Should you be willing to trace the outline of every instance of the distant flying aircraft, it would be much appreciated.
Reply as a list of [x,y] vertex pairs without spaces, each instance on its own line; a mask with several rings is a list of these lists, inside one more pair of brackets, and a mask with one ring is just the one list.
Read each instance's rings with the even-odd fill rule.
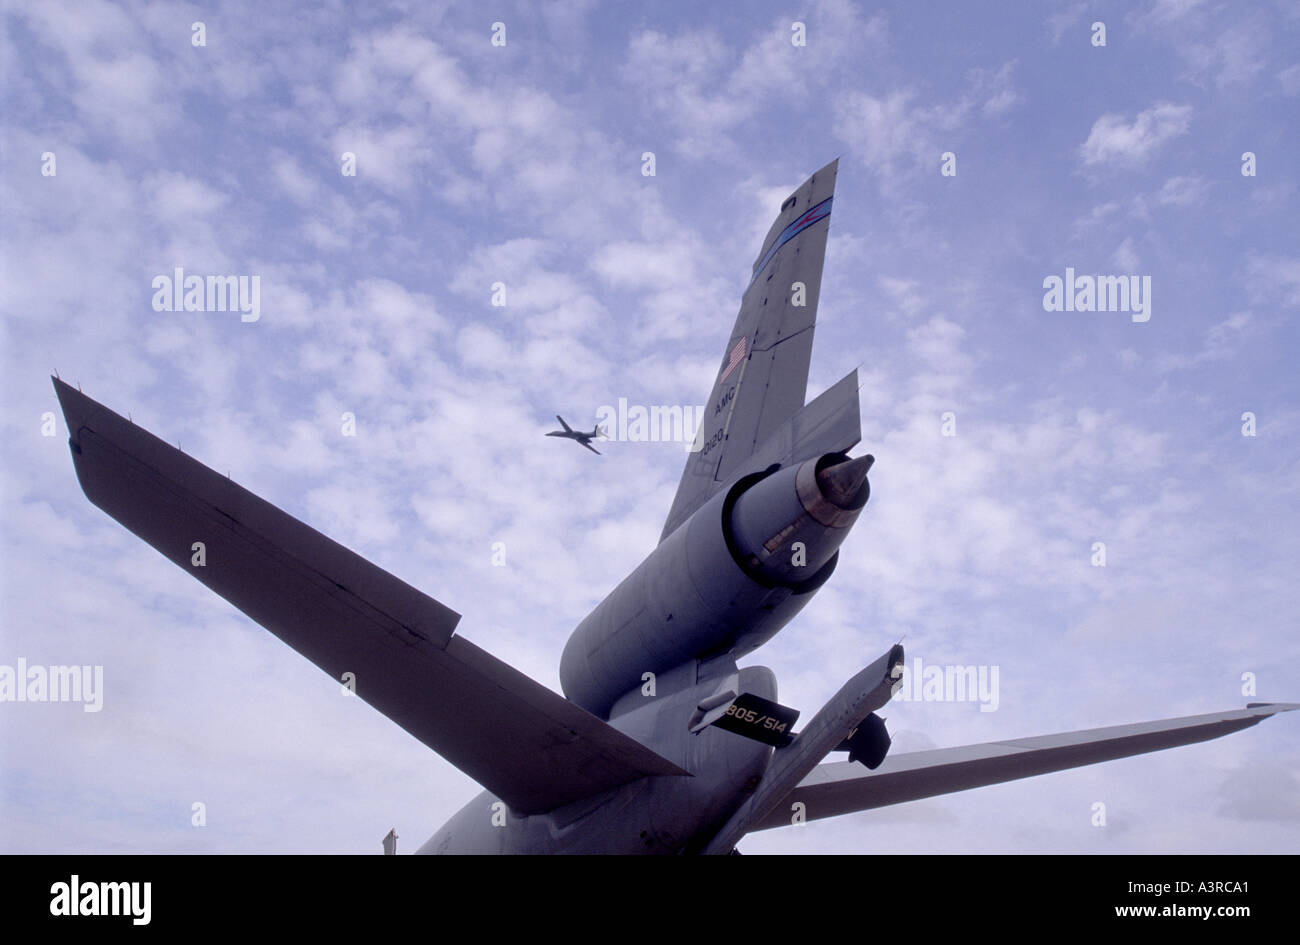
[[[904,647],[896,644],[857,673],[797,732],[798,711],[779,704],[773,671],[737,663],[788,624],[833,574],[840,546],[868,503],[871,456],[849,457],[861,437],[856,370],[805,405],[805,394],[837,166],[832,162],[787,198],[759,251],[707,403],[698,449],[690,453],[657,547],[573,630],[560,660],[561,697],[455,633],[461,616],[55,378],[79,481],[90,501],[338,680],[351,673],[358,695],[486,788],[420,847],[421,853],[731,853],[746,833],[909,801],[1216,738],[1300,705],[1251,703],[1246,709],[978,745],[890,755],[881,710],[902,682]],[[205,567],[191,566],[198,542],[205,547]],[[849,752],[850,761],[823,763],[836,750]]]
[[604,431],[600,426],[595,427],[591,433],[586,433],[572,430],[562,417],[557,414],[556,418],[561,424],[564,431],[555,431],[546,433],[545,435],[572,439],[593,452],[601,455],[599,451],[590,445],[591,440],[604,435]]

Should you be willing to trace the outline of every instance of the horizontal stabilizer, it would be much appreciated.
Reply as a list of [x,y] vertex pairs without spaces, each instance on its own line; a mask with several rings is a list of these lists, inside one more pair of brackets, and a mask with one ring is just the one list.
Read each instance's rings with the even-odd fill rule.
[[90,501],[337,680],[350,679],[362,698],[522,814],[542,812],[649,775],[684,775],[686,771],[455,634],[457,613],[55,378],[54,384],[67,421],[76,473]]
[[841,762],[821,764],[751,827],[758,830],[790,825],[796,804],[803,820],[814,820],[931,797],[1214,739],[1252,726],[1275,713],[1298,709],[1300,704],[1252,704],[1246,709],[958,747],[889,755],[876,771],[866,771],[856,763]]
[[829,452],[847,452],[861,440],[858,372],[854,369],[783,423],[739,469],[738,476],[760,471],[775,463],[785,466],[793,465]]

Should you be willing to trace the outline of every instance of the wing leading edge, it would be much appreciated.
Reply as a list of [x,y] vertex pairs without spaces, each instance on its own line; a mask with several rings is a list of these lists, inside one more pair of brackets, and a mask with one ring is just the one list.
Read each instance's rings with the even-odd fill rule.
[[873,772],[856,763],[840,762],[819,765],[777,805],[750,827],[756,831],[790,825],[794,803],[803,803],[803,819],[814,820],[931,797],[1214,739],[1255,725],[1275,713],[1300,709],[1300,704],[1251,704],[1245,709],[958,747],[891,755]]
[[661,539],[666,538],[717,490],[737,477],[753,454],[804,406],[812,345],[837,168],[836,160],[816,172],[785,201],[759,252],[699,428],[695,449],[689,454]]
[[[89,500],[334,678],[353,673],[356,694],[524,815],[542,812],[649,775],[686,775],[679,767],[454,633],[460,615],[55,378],[54,384],[67,421],[76,473]],[[197,543],[202,542],[203,564],[196,565]]]

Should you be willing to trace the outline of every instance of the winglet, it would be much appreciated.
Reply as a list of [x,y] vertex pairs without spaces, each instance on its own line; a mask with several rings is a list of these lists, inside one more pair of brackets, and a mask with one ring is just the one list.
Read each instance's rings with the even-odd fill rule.
[[1267,717],[1280,712],[1293,711],[1300,709],[1300,703],[1275,703],[1253,702],[1247,704],[1246,709],[1269,709],[1270,711],[1259,714],[1263,717]]

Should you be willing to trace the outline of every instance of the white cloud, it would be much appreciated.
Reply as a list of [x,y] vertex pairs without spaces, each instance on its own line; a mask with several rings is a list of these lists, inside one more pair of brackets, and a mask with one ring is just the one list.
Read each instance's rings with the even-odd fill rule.
[[1251,313],[1243,311],[1234,313],[1209,329],[1199,350],[1191,354],[1172,353],[1163,355],[1155,360],[1155,369],[1162,373],[1174,370],[1180,370],[1230,359],[1242,348],[1254,321]]
[[[657,112],[677,128],[682,136],[678,149],[686,153],[730,152],[725,135],[738,123],[752,115],[756,102],[747,94],[739,94],[719,72],[718,65],[729,58],[726,48],[717,36],[707,32],[691,32],[672,37],[653,29],[633,35],[629,42],[623,73],[625,83],[647,97]],[[792,48],[788,56],[796,55],[798,51]]]
[[1300,257],[1290,257],[1273,254],[1256,254],[1250,256],[1247,262],[1247,274],[1248,290],[1252,298],[1264,302],[1278,302],[1290,308],[1300,307]]
[[1126,237],[1114,251],[1111,260],[1117,271],[1125,273],[1136,273],[1141,265],[1132,237]]
[[930,163],[937,174],[940,154],[956,145],[949,136],[961,126],[966,110],[961,104],[924,106],[913,104],[918,94],[911,90],[899,89],[880,97],[861,91],[847,92],[838,98],[835,105],[836,135],[847,142],[860,162],[878,174],[883,181],[891,181],[900,174]]
[[921,105],[919,91],[907,86],[879,95],[860,89],[847,89],[834,97],[835,135],[849,145],[859,162],[878,176],[883,193],[892,197],[901,178],[939,171],[941,154],[958,150],[959,136],[982,115],[986,120],[1001,118],[1023,100],[1011,79],[1017,61],[1009,60],[995,70],[975,69],[968,74],[964,90],[949,101]]
[[1162,205],[1185,206],[1197,205],[1203,202],[1209,186],[1205,178],[1196,174],[1171,177],[1165,181],[1155,199]]
[[943,367],[948,370],[955,370],[969,363],[969,358],[964,349],[965,330],[959,325],[942,316],[934,316],[922,325],[908,331],[908,342],[913,351],[926,361]]
[[319,199],[320,185],[294,157],[281,151],[273,155],[271,169],[277,184],[294,202],[308,207]]
[[1300,93],[1300,62],[1288,67],[1276,74],[1284,92],[1288,96],[1294,96]]
[[616,287],[661,288],[688,281],[693,267],[691,254],[686,247],[678,244],[620,242],[607,246],[592,259],[591,267],[604,279]]
[[975,70],[973,77],[975,87],[973,93],[976,97],[984,99],[980,109],[987,115],[996,116],[1004,114],[1023,101],[1023,97],[1013,85],[1011,75],[1016,65],[1016,61],[1008,61],[995,71],[983,70]]
[[354,125],[341,128],[333,134],[333,151],[338,154],[350,153],[356,156],[356,176],[351,179],[362,185],[373,182],[388,193],[401,194],[411,191],[417,183],[417,176],[425,165],[431,161],[435,152],[425,141],[425,133],[416,127],[392,127],[384,129]]
[[152,146],[160,133],[179,119],[181,113],[174,86],[149,47],[147,35],[143,35],[129,13],[118,5],[96,0],[83,3],[70,3],[53,0],[16,11],[44,46],[57,50],[58,80],[66,85],[83,123],[114,136],[119,146],[134,153]]
[[227,196],[203,181],[175,172],[163,172],[152,176],[145,183],[145,189],[152,194],[153,213],[160,219],[171,224],[192,225],[209,216],[228,202]]
[[856,5],[846,0],[816,0],[797,18],[805,24],[807,45],[799,48],[791,43],[793,15],[760,22],[742,40],[748,44],[736,51],[724,35],[703,27],[672,34],[651,28],[632,35],[621,74],[629,89],[649,101],[653,113],[675,132],[674,151],[688,159],[713,161],[738,157],[735,135],[748,123],[768,118],[785,105],[804,107],[814,89],[831,95],[862,75],[864,59],[880,56],[888,47],[887,26],[883,14],[866,19]]
[[1103,165],[1134,165],[1143,163],[1157,150],[1167,142],[1186,133],[1190,125],[1192,110],[1191,106],[1160,103],[1140,112],[1130,123],[1120,114],[1105,114],[1094,122],[1088,137],[1079,150],[1084,166]]
[[1287,29],[1283,14],[1264,5],[1244,10],[1197,0],[1186,2],[1162,2],[1133,18],[1135,35],[1169,43],[1175,54],[1183,60],[1187,68],[1181,78],[1201,86],[1228,89],[1234,86],[1248,86],[1267,69],[1274,37]]
[[[1065,34],[1081,23],[1088,9],[1088,5],[1085,1],[1067,5],[1062,9],[1048,17],[1047,26],[1053,45],[1059,45]],[[1089,31],[1079,29],[1076,36],[1085,37],[1089,36]]]

